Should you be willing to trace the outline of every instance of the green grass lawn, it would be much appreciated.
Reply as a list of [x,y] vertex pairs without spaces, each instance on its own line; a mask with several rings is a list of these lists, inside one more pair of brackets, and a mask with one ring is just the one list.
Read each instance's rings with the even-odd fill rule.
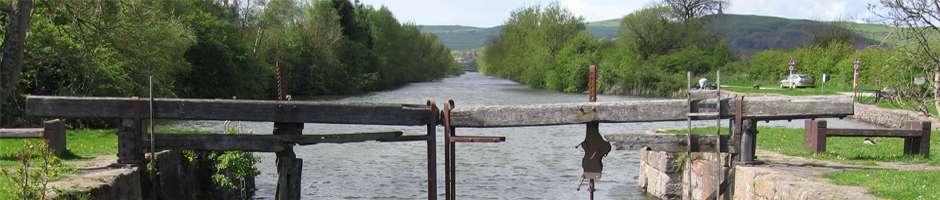
[[940,171],[912,170],[905,171],[901,170],[877,169],[867,169],[865,170],[848,170],[839,172],[823,174],[821,176],[832,180],[832,183],[842,185],[861,186],[869,188],[868,193],[879,197],[891,199],[936,199],[940,198],[940,179]]
[[[60,157],[64,162],[72,161],[89,160],[101,155],[116,155],[118,152],[116,129],[110,129],[108,130],[67,130],[67,151]],[[42,139],[30,139],[2,138],[0,144],[0,168],[11,170],[17,168],[21,165],[21,161],[12,154],[16,151],[25,149],[23,148],[24,141],[35,142],[42,142]],[[0,199],[13,199],[12,192],[12,183],[9,182],[8,177],[0,176]],[[64,165],[59,171],[66,174],[80,173],[81,171],[74,170],[75,166]],[[161,130],[159,129],[155,132],[162,133],[205,133],[203,132],[191,131]],[[41,161],[34,160],[34,166]],[[65,176],[54,177],[56,180]]]
[[[848,164],[865,165],[873,165],[877,162],[893,162],[916,163],[940,166],[940,139],[931,139],[930,159],[924,159],[918,155],[903,155],[903,138],[871,138],[876,141],[878,145],[866,145],[862,143],[864,138],[852,137],[835,137],[827,138],[827,152],[822,152],[817,155],[803,151],[804,135],[804,129],[758,126],[757,148],[779,152],[786,155],[827,160]],[[937,199],[940,195],[940,171],[914,170],[905,171],[893,170],[872,169],[870,170],[849,170],[821,175],[826,178],[831,179],[833,184],[869,187],[869,194],[884,198],[895,199]],[[692,133],[703,134],[713,134],[717,131],[714,127],[694,128]],[[669,130],[670,133],[686,133],[688,130]],[[727,128],[723,128],[721,133],[728,134]],[[938,131],[933,131],[932,135],[940,134]]]

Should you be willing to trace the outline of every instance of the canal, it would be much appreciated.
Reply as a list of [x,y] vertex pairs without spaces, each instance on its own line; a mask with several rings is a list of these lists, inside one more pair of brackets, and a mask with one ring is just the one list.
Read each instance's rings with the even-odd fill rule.
[[[458,143],[456,147],[456,182],[458,199],[588,199],[587,184],[577,191],[580,182],[582,150],[575,147],[584,139],[585,125],[568,125],[516,128],[458,128],[456,134],[462,136],[506,136],[506,143]],[[322,144],[294,147],[297,157],[304,159],[302,189],[302,199],[427,199],[427,167],[426,142],[364,142],[341,144]],[[409,84],[399,89],[329,100],[343,102],[371,102],[423,104],[429,99],[437,100],[439,108],[446,99],[454,99],[456,107],[498,105],[588,102],[587,94],[574,94],[534,88],[504,79],[471,72],[458,77],[446,78],[440,81]],[[640,155],[634,150],[614,150],[605,157],[603,178],[596,181],[596,199],[650,199],[637,189]],[[305,124],[304,134],[327,134],[384,131],[402,131],[406,135],[424,135],[427,127],[313,124]],[[257,165],[261,173],[257,178],[256,199],[274,199],[277,176],[273,153],[261,153],[265,158]],[[600,129],[601,134],[620,133],[639,133],[658,128],[686,128],[686,122],[673,122],[601,124]],[[222,122],[197,121],[174,123],[161,128],[187,129],[216,131],[223,131]],[[443,128],[439,126],[437,147],[438,183],[439,198],[444,199],[444,157]],[[241,131],[252,131],[258,134],[271,134],[273,123],[240,122]],[[847,120],[829,119],[830,127],[876,127],[865,123]],[[598,101],[642,101],[650,98],[613,95],[598,95]],[[803,120],[760,122],[758,126],[778,126],[802,128]],[[715,120],[694,121],[693,127],[715,126]]]

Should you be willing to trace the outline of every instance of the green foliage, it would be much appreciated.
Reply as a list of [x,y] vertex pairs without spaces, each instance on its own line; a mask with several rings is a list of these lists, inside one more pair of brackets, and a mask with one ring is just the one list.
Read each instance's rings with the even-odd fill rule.
[[[217,172],[210,176],[214,183],[221,187],[227,187],[233,189],[238,189],[231,179],[242,179],[260,174],[260,172],[254,165],[262,160],[264,158],[260,156],[255,156],[252,152],[238,151],[217,152],[219,151],[210,153],[209,157],[215,165]],[[228,134],[238,134],[238,124],[232,124],[228,130]],[[247,134],[253,134],[251,131]]]
[[16,199],[46,199],[47,194],[53,191],[48,186],[49,182],[57,177],[59,173],[58,169],[62,166],[61,160],[54,155],[52,151],[48,149],[45,142],[33,142],[23,140],[23,149],[12,152],[12,156],[19,160],[19,165],[16,169],[0,168],[0,184],[5,192],[9,186],[12,194]]
[[[153,77],[155,97],[216,98],[272,99],[276,97],[276,61],[285,61],[288,66],[288,93],[300,95],[343,94],[386,89],[412,82],[436,80],[448,76],[463,73],[444,45],[432,34],[422,34],[417,25],[401,25],[389,10],[378,11],[367,5],[354,4],[347,0],[298,1],[294,0],[246,1],[241,5],[211,0],[179,1],[137,1],[123,0],[97,1],[37,1],[30,25],[30,38],[26,48],[26,63],[13,94],[2,106],[3,116],[1,124],[8,127],[39,123],[38,119],[26,117],[23,109],[26,95],[118,96],[149,96],[148,80]],[[107,126],[99,121],[81,121],[79,126]],[[10,3],[6,2],[0,10],[0,16],[8,16]]]
[[576,17],[566,8],[561,7],[557,2],[544,7],[537,5],[517,9],[511,13],[511,17],[506,23],[501,34],[497,37],[491,38],[486,50],[481,52],[486,65],[480,65],[480,70],[489,74],[506,78],[535,87],[548,87],[571,91],[583,90],[583,86],[572,86],[568,84],[586,83],[586,76],[581,75],[588,66],[583,63],[596,63],[595,53],[599,47],[589,34],[578,33],[585,28],[584,17]]

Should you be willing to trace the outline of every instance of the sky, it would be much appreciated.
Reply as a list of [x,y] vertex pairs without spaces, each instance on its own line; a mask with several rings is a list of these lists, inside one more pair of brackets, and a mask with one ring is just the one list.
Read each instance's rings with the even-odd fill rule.
[[[651,0],[492,0],[360,0],[361,3],[372,5],[378,8],[383,5],[389,8],[400,22],[413,22],[420,25],[459,25],[481,27],[491,27],[500,25],[509,18],[511,11],[526,6],[537,4],[545,5],[550,2],[557,1],[577,15],[581,15],[589,22],[620,18],[632,12],[640,9],[650,4]],[[868,4],[880,5],[879,0],[731,0],[731,7],[726,9],[726,13],[736,14],[759,15],[798,19],[823,20],[844,20],[862,22],[863,19],[871,18],[872,14],[868,10]]]

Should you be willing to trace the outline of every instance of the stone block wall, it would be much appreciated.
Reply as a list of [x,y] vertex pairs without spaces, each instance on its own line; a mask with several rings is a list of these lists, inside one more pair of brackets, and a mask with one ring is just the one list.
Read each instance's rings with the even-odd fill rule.
[[[638,182],[641,190],[645,191],[650,195],[662,199],[689,199],[688,189],[692,188],[692,199],[705,199],[714,198],[713,195],[716,194],[719,183],[719,179],[723,180],[728,179],[731,171],[729,154],[720,154],[724,162],[719,162],[717,153],[700,152],[693,152],[691,155],[692,161],[690,170],[686,170],[687,160],[684,153],[671,153],[658,151],[640,150],[641,156],[640,173]],[[718,170],[719,165],[723,166],[720,174]],[[692,178],[689,182],[689,176]]]

